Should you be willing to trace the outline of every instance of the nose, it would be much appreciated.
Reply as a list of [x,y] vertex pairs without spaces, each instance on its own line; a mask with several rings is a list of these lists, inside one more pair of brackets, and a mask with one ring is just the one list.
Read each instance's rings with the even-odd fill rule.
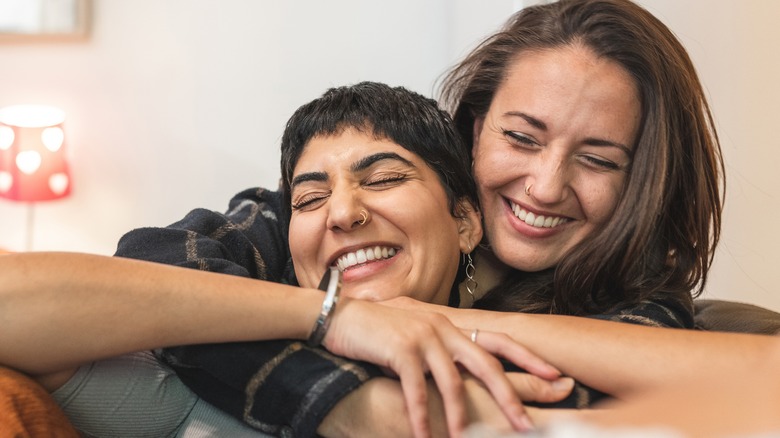
[[358,228],[366,223],[369,217],[367,210],[363,205],[360,198],[359,189],[354,189],[347,187],[337,186],[332,189],[329,199],[327,224],[328,230],[339,231],[349,231]]
[[568,156],[548,149],[536,154],[533,159],[531,170],[526,178],[525,184],[529,196],[540,204],[555,204],[564,200],[568,191],[571,177],[570,175],[571,171],[568,161]]

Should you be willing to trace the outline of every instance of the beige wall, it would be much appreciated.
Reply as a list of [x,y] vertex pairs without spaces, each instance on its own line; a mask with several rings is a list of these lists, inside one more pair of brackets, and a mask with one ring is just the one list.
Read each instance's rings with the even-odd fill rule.
[[722,144],[727,170],[727,194],[722,238],[705,297],[720,297],[761,304],[780,310],[780,231],[777,226],[780,215],[780,137],[776,132],[780,115],[780,53],[776,46],[780,38],[780,2],[763,0],[712,1],[642,0],[643,4],[674,30],[689,50],[711,99],[711,104]]
[[[67,139],[73,159],[74,191],[69,199],[35,206],[34,250],[69,250],[111,254],[119,237],[130,228],[149,225],[166,225],[197,206],[223,210],[231,194],[253,185],[274,186],[279,177],[277,147],[283,124],[295,108],[331,86],[371,79],[408,87],[429,95],[438,76],[525,0],[399,0],[381,3],[358,0],[302,0],[291,2],[237,0],[94,0],[93,34],[88,42],[79,44],[0,45],[0,106],[22,103],[46,103],[60,106],[68,112]],[[706,295],[762,304],[780,310],[780,255],[780,234],[773,226],[780,213],[779,141],[774,129],[780,116],[780,61],[773,43],[780,40],[780,2],[765,0],[644,0],[640,1],[671,27],[688,47],[710,95],[727,161],[729,184],[723,237]],[[0,248],[24,250],[25,207],[0,199]]]

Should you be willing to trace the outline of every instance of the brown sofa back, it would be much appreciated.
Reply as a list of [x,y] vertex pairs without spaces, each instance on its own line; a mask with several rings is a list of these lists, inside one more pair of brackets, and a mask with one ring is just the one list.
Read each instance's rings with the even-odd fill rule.
[[696,327],[702,330],[748,333],[771,335],[780,335],[780,313],[761,307],[749,304],[729,301],[710,299],[698,299],[694,301],[695,311],[694,317]]

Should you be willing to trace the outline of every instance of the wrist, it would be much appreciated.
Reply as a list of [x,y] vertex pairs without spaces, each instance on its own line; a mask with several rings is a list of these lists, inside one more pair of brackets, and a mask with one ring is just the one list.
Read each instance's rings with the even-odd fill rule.
[[336,268],[331,267],[325,273],[319,285],[319,289],[325,292],[320,311],[308,337],[307,344],[310,347],[316,347],[320,345],[328,331],[339,301],[341,286],[341,272]]

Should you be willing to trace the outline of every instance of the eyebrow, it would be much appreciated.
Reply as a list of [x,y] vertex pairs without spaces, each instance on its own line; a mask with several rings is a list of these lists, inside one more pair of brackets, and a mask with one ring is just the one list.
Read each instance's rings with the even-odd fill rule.
[[291,189],[294,189],[296,186],[306,182],[314,181],[315,182],[323,182],[328,180],[328,175],[324,172],[307,172],[294,177],[291,183]]
[[[389,152],[381,152],[364,157],[353,163],[350,167],[350,171],[354,173],[362,171],[367,169],[379,161],[388,160],[398,161],[409,167],[417,168],[412,162],[395,153]],[[306,182],[323,182],[328,181],[329,177],[327,173],[323,172],[307,172],[296,176],[292,179],[291,186],[293,190],[296,186]]]
[[[626,145],[608,140],[589,137],[584,140],[584,143],[594,146],[615,147],[624,151],[629,157],[633,156],[632,150]],[[511,116],[520,117],[535,128],[540,130],[547,131],[547,125],[542,121],[523,112],[511,111],[506,113],[506,115]]]
[[364,157],[353,163],[350,169],[353,172],[357,172],[365,170],[377,162],[385,160],[391,160],[398,161],[409,167],[416,168],[416,166],[410,161],[393,152],[381,152]]

